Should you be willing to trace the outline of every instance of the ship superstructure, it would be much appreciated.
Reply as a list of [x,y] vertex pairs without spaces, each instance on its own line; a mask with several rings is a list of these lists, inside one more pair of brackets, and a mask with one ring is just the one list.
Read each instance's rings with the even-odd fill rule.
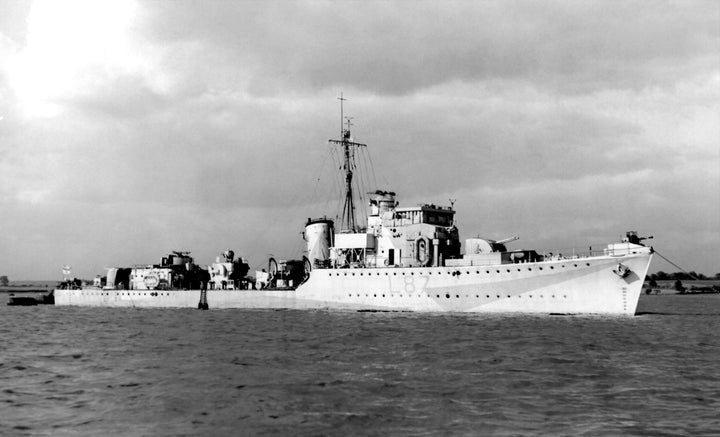
[[241,259],[235,260],[231,250],[206,268],[197,267],[187,253],[175,252],[159,265],[110,271],[106,286],[55,290],[56,305],[138,306],[159,307],[330,309],[341,310],[491,312],[515,313],[634,314],[653,250],[643,245],[638,233],[630,230],[621,242],[607,245],[601,252],[568,256],[546,254],[530,249],[509,249],[506,245],[517,240],[515,236],[501,239],[469,238],[461,244],[453,205],[422,204],[414,206],[400,206],[395,191],[377,190],[368,193],[368,213],[364,224],[356,219],[353,181],[356,151],[367,146],[352,139],[349,119],[344,119],[341,95],[341,130],[339,138],[329,141],[342,149],[342,167],[345,186],[342,212],[334,219],[325,217],[307,220],[303,234],[306,246],[302,259],[269,259],[267,270],[257,271],[254,278],[247,277],[248,265]]

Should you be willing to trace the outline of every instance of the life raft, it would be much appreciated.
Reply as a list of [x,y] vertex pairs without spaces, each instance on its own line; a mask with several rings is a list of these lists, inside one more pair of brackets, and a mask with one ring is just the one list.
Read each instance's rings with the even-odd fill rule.
[[415,241],[415,249],[416,259],[420,265],[425,267],[430,265],[432,259],[431,248],[431,244],[429,238],[420,236]]

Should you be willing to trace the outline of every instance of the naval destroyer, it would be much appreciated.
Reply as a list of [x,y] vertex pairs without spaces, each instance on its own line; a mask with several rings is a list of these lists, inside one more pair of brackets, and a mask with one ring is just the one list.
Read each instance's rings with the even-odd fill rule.
[[349,122],[344,123],[341,98],[341,135],[329,141],[343,156],[344,198],[342,212],[334,220],[325,217],[306,220],[304,231],[305,249],[303,259],[289,260],[269,259],[267,269],[250,276],[248,263],[227,250],[205,269],[196,264],[188,252],[172,252],[158,264],[109,269],[107,276],[96,278],[94,284],[81,286],[69,281],[54,291],[55,305],[124,307],[196,308],[319,309],[361,311],[391,311],[634,315],[653,251],[635,231],[627,232],[621,241],[608,244],[599,252],[566,256],[508,247],[517,237],[504,239],[468,238],[461,244],[453,206],[427,204],[401,208],[393,191],[379,189],[368,194],[367,219],[361,224],[356,222],[353,183],[356,150],[367,146],[352,139]]

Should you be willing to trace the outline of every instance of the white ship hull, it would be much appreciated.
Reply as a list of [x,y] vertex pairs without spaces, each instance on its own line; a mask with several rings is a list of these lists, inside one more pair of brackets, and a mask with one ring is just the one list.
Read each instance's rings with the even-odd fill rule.
[[[514,264],[502,264],[487,266],[333,269],[315,269],[309,279],[295,290],[206,290],[208,308],[309,309],[441,312],[603,314],[634,315],[652,254],[646,247],[642,252],[615,256],[603,256]],[[197,308],[201,298],[201,290],[151,290],[57,289],[55,293],[55,305],[119,307]],[[629,274],[623,277],[614,272],[620,263],[629,269]]]

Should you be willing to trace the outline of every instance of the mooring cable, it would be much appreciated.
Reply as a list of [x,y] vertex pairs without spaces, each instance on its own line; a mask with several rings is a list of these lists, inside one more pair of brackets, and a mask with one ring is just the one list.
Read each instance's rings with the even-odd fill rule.
[[663,259],[675,267],[679,269],[695,280],[701,280],[701,279],[687,271],[670,260],[666,257],[661,254],[655,249],[654,248],[654,253],[655,253]]

